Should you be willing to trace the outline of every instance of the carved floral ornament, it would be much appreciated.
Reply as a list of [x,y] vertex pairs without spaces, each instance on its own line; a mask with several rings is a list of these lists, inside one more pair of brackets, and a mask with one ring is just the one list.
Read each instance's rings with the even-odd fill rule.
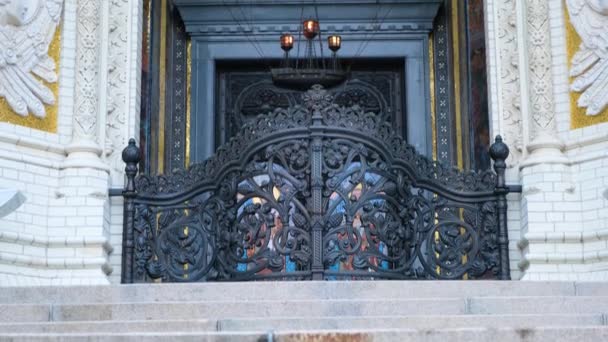
[[586,115],[599,115],[608,105],[608,93],[606,89],[608,85],[608,0],[566,0],[568,10],[572,24],[580,37],[582,42],[571,62],[570,75],[573,79],[571,86],[571,90],[582,93],[578,101],[577,106],[586,108]]
[[55,68],[55,63],[49,55],[48,50],[61,16],[63,0],[0,0],[0,97],[4,97],[13,111],[22,116],[26,116],[30,113],[41,118],[46,116],[44,105],[50,105],[55,103],[55,97],[51,90],[42,83],[41,79],[50,83],[57,82],[58,77]]

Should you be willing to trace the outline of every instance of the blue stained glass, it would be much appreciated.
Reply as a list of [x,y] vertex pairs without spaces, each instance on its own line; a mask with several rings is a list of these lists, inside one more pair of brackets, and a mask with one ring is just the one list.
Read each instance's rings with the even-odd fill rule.
[[[380,251],[383,255],[387,255],[388,251],[388,249],[384,242],[380,242],[379,246],[378,246]],[[387,260],[383,260],[380,265],[380,268],[385,269],[389,269],[389,265]]]
[[295,272],[296,270],[296,263],[292,261],[291,260],[288,254],[285,258],[285,271],[288,272]]
[[[238,263],[237,266],[237,271],[242,272],[248,271],[247,270],[247,264],[245,263]],[[250,198],[251,199],[247,199],[239,209],[239,215],[242,211],[244,207],[245,208],[248,204],[249,205],[253,204],[253,200]],[[242,258],[246,259],[248,257],[247,252],[247,250],[244,250],[243,253]]]

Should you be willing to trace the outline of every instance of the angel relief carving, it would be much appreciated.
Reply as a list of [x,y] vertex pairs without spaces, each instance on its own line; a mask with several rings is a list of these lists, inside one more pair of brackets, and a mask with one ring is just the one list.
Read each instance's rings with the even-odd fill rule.
[[4,97],[13,111],[22,116],[26,116],[30,113],[41,118],[46,116],[44,104],[50,105],[55,103],[55,96],[39,79],[52,83],[57,82],[57,77],[55,62],[48,56],[48,50],[61,16],[63,0],[0,0],[0,97]]
[[571,90],[582,93],[577,106],[586,108],[586,115],[598,115],[608,106],[608,93],[606,89],[608,85],[608,0],[566,0],[568,10],[572,24],[580,37],[582,42],[571,62],[570,76],[575,78],[571,85]]

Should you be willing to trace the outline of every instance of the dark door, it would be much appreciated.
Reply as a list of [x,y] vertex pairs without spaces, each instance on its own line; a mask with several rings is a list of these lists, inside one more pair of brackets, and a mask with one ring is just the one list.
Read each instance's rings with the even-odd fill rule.
[[[268,113],[277,108],[287,108],[295,105],[302,104],[302,95],[304,91],[291,90],[279,88],[272,83],[271,75],[267,64],[257,64],[248,62],[218,62],[216,79],[217,83],[215,143],[217,148],[226,142],[238,132],[242,125],[255,119],[258,115]],[[350,78],[343,84],[328,90],[337,105],[347,107],[357,105],[363,108],[366,112],[383,113],[385,120],[389,122],[402,137],[407,140],[407,132],[405,110],[405,100],[403,88],[404,84],[404,59],[373,59],[369,60],[346,61],[351,71]]]

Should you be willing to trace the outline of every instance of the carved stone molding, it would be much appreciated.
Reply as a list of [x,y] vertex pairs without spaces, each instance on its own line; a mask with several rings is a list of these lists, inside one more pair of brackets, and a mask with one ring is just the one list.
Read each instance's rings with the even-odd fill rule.
[[107,67],[100,71],[106,75],[107,83],[102,85],[105,89],[106,95],[106,111],[99,114],[105,117],[104,161],[109,165],[113,182],[123,183],[124,164],[121,158],[122,147],[127,143],[128,139],[139,131],[139,92],[138,88],[141,82],[141,37],[143,5],[142,0],[110,0],[107,5],[108,25],[102,28],[108,31],[101,34],[107,34],[108,40],[101,48],[107,55]]
[[107,47],[108,51],[107,88],[107,115],[105,133],[106,137],[105,142],[105,154],[112,171],[122,174],[123,164],[121,158],[121,153],[122,147],[126,143],[125,132],[125,126],[128,124],[127,119],[127,100],[128,72],[128,23],[130,12],[130,5],[128,0],[114,0],[109,2],[109,26],[108,43]]
[[101,161],[100,156],[102,151],[98,144],[98,137],[99,93],[100,87],[99,74],[101,46],[101,0],[77,0],[77,41],[74,104],[72,135],[72,142],[65,148],[69,155],[64,164],[63,168],[78,167],[95,168],[108,171],[108,166]]
[[[375,13],[378,5],[377,0],[353,1],[300,0],[288,1],[265,0],[244,2],[234,1],[208,1],[172,0],[179,10],[186,27],[186,31],[194,36],[223,36],[241,39],[243,35],[274,35],[297,30],[297,23],[301,18],[303,10],[305,14],[318,9],[318,19],[325,25],[323,30],[336,31],[343,35],[354,34],[368,34],[370,28],[368,12]],[[397,33],[417,31],[422,32],[429,32],[432,28],[434,18],[443,0],[410,1],[392,0],[381,1],[381,12],[377,12],[377,18],[382,18],[379,30],[383,33]]]
[[49,55],[49,47],[60,20],[63,4],[63,0],[0,0],[0,97],[4,97],[12,110],[19,115],[26,116],[30,113],[40,118],[44,118],[46,114],[44,105],[51,105],[55,103],[55,96],[49,88],[37,79],[37,77],[49,83],[56,83],[58,78],[55,63]]
[[526,11],[527,46],[528,54],[527,59],[529,91],[530,119],[532,140],[527,147],[531,155],[522,163],[522,167],[545,163],[568,163],[567,159],[562,152],[564,146],[557,136],[555,118],[555,109],[553,93],[551,39],[551,31],[549,23],[549,8],[547,0],[529,0],[525,2]]
[[[194,35],[199,36],[212,36],[241,37],[252,33],[259,34],[270,35],[281,34],[287,32],[297,33],[299,29],[298,25],[285,24],[257,25],[247,25],[247,27],[231,24],[224,25],[195,25],[189,26],[189,32]],[[418,31],[427,32],[433,29],[432,24],[428,23],[384,23],[373,26],[362,22],[360,25],[344,24],[337,24],[327,25],[326,30],[339,32],[344,35],[355,34],[369,34],[369,30],[375,30],[379,33],[390,34],[397,34],[405,32],[414,32]]]
[[95,140],[97,136],[96,128],[97,124],[98,108],[98,94],[99,88],[98,81],[99,71],[100,35],[100,12],[101,2],[98,0],[80,0],[78,3],[77,13],[78,19],[77,28],[78,32],[76,64],[75,101],[74,123],[73,132],[74,136]]
[[529,59],[528,64],[530,87],[530,99],[532,119],[535,128],[533,132],[535,138],[541,131],[554,130],[554,113],[553,86],[551,70],[551,63],[552,59],[550,41],[549,13],[548,2],[545,0],[530,0],[526,2],[527,6],[527,38]]
[[520,79],[518,57],[518,42],[516,21],[516,2],[513,0],[495,1],[494,3],[497,7],[498,21],[498,41],[500,61],[500,78],[501,88],[499,96],[501,97],[502,107],[501,119],[503,124],[503,134],[508,143],[512,148],[510,160],[510,164],[516,164],[521,157],[523,140],[522,133],[521,103],[520,94]]

